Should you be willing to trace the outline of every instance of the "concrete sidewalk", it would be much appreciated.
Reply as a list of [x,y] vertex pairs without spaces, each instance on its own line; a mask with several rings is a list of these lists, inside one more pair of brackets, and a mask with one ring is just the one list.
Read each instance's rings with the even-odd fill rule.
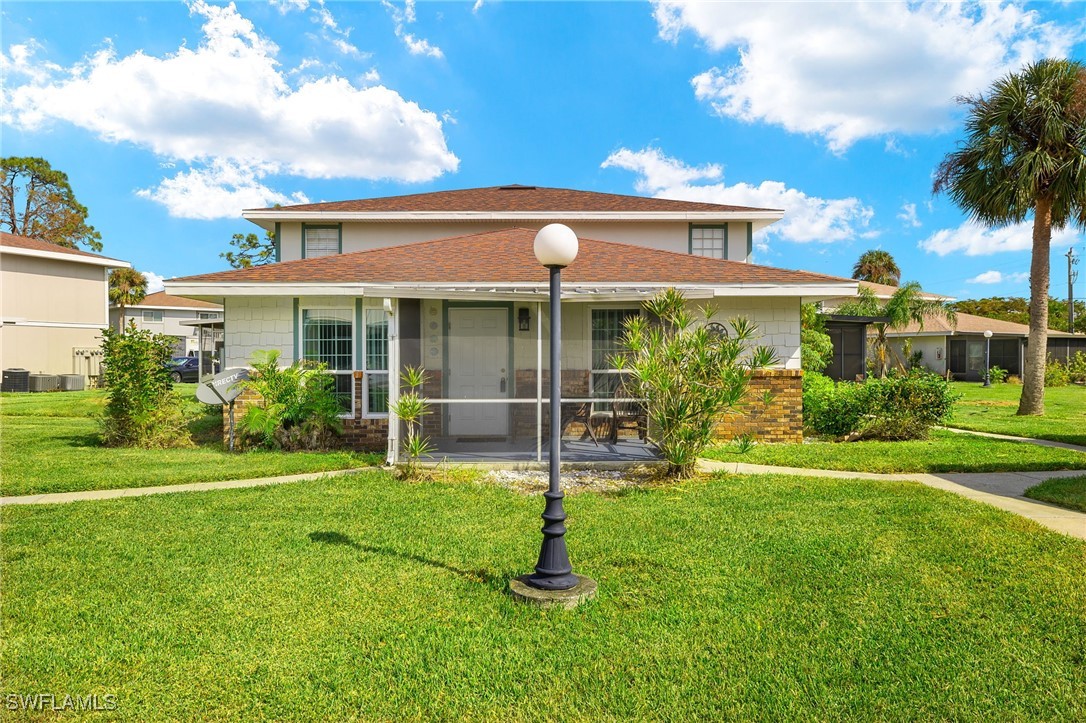
[[1022,496],[1025,490],[1048,479],[1085,476],[1086,470],[990,473],[913,473],[883,474],[797,468],[739,463],[727,463],[702,459],[699,466],[705,471],[723,471],[736,474],[780,474],[826,478],[916,482],[946,491],[1020,515],[1060,533],[1086,540],[1086,513],[1080,512],[1033,500]]
[[217,490],[247,488],[314,480],[357,473],[374,468],[353,468],[351,469],[260,478],[150,487],[84,491],[18,496],[0,497],[0,506],[9,505],[54,504],[93,500],[103,500],[160,494]]
[[971,435],[990,438],[1000,440],[1024,443],[1054,448],[1068,449],[1076,452],[1086,453],[1086,447],[1079,445],[1051,440],[1035,438],[1022,437],[1010,435],[977,431],[950,427],[939,427],[939,429],[959,434]]

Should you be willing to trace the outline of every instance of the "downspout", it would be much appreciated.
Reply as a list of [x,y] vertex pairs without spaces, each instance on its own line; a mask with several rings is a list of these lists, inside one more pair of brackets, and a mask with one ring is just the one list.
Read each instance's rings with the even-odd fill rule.
[[400,350],[399,346],[400,336],[398,329],[398,299],[385,299],[385,308],[388,313],[389,357],[388,448],[386,459],[386,464],[393,465],[399,461],[400,453],[400,421],[394,410],[394,406],[398,402],[400,387]]

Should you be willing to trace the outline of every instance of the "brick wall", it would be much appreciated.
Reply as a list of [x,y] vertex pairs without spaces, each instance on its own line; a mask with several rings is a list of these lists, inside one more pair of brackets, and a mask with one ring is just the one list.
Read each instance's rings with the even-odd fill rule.
[[[756,373],[747,389],[745,413],[724,415],[714,429],[715,436],[722,441],[730,441],[736,437],[749,434],[758,442],[778,442],[799,443],[803,442],[802,393],[802,371],[795,369],[766,369]],[[763,408],[763,395],[768,390],[773,396],[768,408]]]

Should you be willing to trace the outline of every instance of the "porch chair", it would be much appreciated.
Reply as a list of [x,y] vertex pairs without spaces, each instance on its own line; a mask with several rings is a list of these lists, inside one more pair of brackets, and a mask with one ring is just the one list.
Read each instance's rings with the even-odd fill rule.
[[562,409],[560,436],[564,436],[567,428],[572,424],[582,424],[585,431],[581,436],[582,440],[586,433],[596,446],[599,446],[593,427],[594,423],[600,418],[601,412],[596,411],[594,403],[572,403],[561,405]]
[[[620,429],[636,429],[639,441],[644,442],[647,437],[647,412],[643,402],[624,402],[612,401],[611,406],[610,435],[610,443],[615,444],[618,440],[618,433]],[[625,384],[619,384],[615,391],[613,398],[618,399],[629,396]]]

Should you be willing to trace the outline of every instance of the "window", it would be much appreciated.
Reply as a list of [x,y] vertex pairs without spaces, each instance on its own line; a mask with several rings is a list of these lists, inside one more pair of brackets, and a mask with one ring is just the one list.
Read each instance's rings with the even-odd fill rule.
[[384,415],[388,413],[389,386],[389,361],[388,314],[382,309],[365,309],[365,371],[364,378],[366,382],[366,415]]
[[727,259],[727,228],[723,226],[692,226],[690,228],[690,253],[694,255],[705,256],[720,259]]
[[338,227],[306,227],[303,231],[304,239],[303,258],[315,258],[335,255],[340,252],[340,231]]
[[304,309],[302,315],[302,359],[325,364],[329,372],[335,376],[335,386],[336,394],[346,415],[353,415],[353,383],[352,372],[353,330],[350,309]]
[[592,356],[591,389],[593,397],[611,398],[627,373],[614,368],[614,357],[622,353],[622,345],[621,340],[625,330],[625,321],[640,314],[638,309],[592,309]]
[[144,322],[163,322],[163,311],[159,310],[144,310],[142,313],[142,318]]
[[220,314],[217,312],[199,312],[198,320],[216,320],[220,318]]

